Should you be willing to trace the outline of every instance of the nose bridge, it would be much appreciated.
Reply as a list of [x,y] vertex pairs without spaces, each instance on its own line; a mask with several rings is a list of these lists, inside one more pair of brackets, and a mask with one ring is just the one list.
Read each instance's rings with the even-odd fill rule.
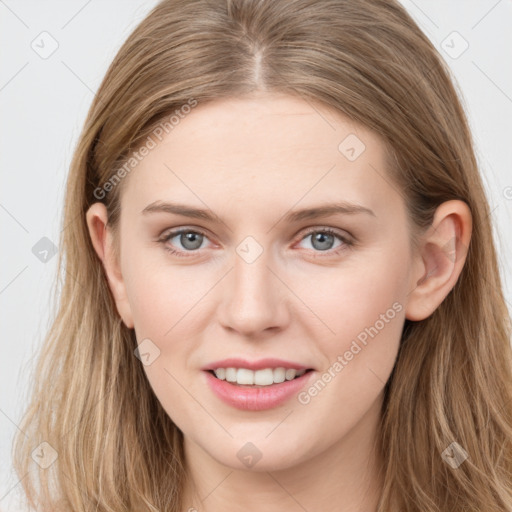
[[234,269],[233,273],[234,287],[234,292],[240,300],[247,301],[247,299],[261,297],[269,298],[270,292],[269,287],[272,287],[271,278],[272,275],[269,269],[269,250],[264,251],[254,259],[250,257],[252,250],[251,248],[246,254],[241,254],[241,249],[239,246],[234,262]]
[[252,333],[281,325],[284,320],[284,307],[282,285],[270,269],[273,265],[270,248],[265,247],[253,237],[249,235],[236,247],[233,262],[233,270],[228,281],[228,288],[223,298],[224,306],[224,314],[222,320],[226,327],[230,327],[244,334]]

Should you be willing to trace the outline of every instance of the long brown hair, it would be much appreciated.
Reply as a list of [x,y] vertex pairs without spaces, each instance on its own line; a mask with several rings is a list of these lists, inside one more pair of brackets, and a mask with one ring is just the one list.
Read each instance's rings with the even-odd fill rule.
[[[122,182],[112,181],[159,125],[168,131],[188,106],[259,91],[282,92],[327,105],[378,133],[390,151],[389,180],[401,190],[409,212],[412,236],[430,225],[437,205],[454,198],[466,201],[472,213],[473,231],[465,265],[454,288],[431,316],[420,322],[405,321],[397,362],[385,389],[380,443],[385,462],[384,485],[378,512],[512,511],[512,366],[510,318],[502,292],[488,204],[477,165],[471,133],[449,69],[427,37],[396,0],[162,0],[138,26],[116,55],[93,101],[71,163],[66,194],[56,287],[61,293],[55,303],[55,316],[34,369],[31,401],[14,446],[14,465],[21,479],[35,466],[36,474],[21,481],[30,504],[46,511],[116,511],[124,510],[181,511],[181,496],[185,469],[182,434],[167,415],[151,389],[139,360],[134,355],[136,336],[119,318],[101,263],[92,246],[84,216],[89,206],[100,199],[108,206],[110,226],[117,227]],[[46,469],[36,466],[30,453],[46,441],[59,457]],[[450,466],[441,455],[457,443],[469,456],[457,468]]]

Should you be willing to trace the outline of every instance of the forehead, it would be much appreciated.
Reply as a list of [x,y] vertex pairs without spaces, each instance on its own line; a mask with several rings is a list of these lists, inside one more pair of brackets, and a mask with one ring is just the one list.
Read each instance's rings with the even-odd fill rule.
[[298,152],[318,157],[316,149],[324,153],[327,149],[326,157],[339,154],[339,142],[347,135],[354,134],[375,146],[381,144],[375,135],[342,114],[322,104],[316,103],[292,96],[276,94],[260,95],[252,97],[223,99],[197,106],[179,122],[166,137],[166,141],[173,141],[188,151],[198,147],[214,154],[221,154],[223,159],[256,157],[261,160],[268,155],[283,155],[292,159]]
[[198,200],[203,198],[219,205],[226,199],[244,201],[248,208],[258,196],[261,206],[279,202],[290,207],[298,201],[341,200],[370,203],[367,207],[378,208],[379,198],[377,192],[390,185],[384,177],[386,163],[385,146],[382,140],[374,133],[338,112],[323,105],[291,96],[274,94],[252,97],[223,99],[196,106],[174,126],[138,164],[129,177],[123,200],[137,205],[139,211],[151,202],[168,196],[204,207]]

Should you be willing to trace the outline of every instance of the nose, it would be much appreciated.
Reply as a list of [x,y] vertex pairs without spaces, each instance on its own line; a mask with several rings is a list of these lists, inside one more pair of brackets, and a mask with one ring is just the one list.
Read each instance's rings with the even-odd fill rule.
[[267,250],[263,252],[255,261],[249,263],[235,252],[233,268],[226,278],[222,292],[222,301],[219,311],[220,321],[223,327],[246,337],[255,337],[263,333],[274,333],[284,328],[289,320],[288,300],[290,292],[282,281],[286,281],[273,269],[268,265],[272,263],[267,256]]

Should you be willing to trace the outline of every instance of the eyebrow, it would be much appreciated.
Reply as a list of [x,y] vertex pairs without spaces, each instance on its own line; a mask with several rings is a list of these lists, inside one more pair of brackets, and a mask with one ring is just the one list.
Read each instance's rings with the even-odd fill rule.
[[[289,212],[284,217],[285,222],[295,222],[319,218],[337,214],[351,215],[363,213],[376,217],[375,213],[372,210],[361,205],[340,201],[342,202],[324,204]],[[220,220],[218,216],[212,213],[211,210],[196,208],[188,205],[159,201],[155,201],[144,208],[141,213],[144,215],[157,212],[169,213],[213,222]]]

